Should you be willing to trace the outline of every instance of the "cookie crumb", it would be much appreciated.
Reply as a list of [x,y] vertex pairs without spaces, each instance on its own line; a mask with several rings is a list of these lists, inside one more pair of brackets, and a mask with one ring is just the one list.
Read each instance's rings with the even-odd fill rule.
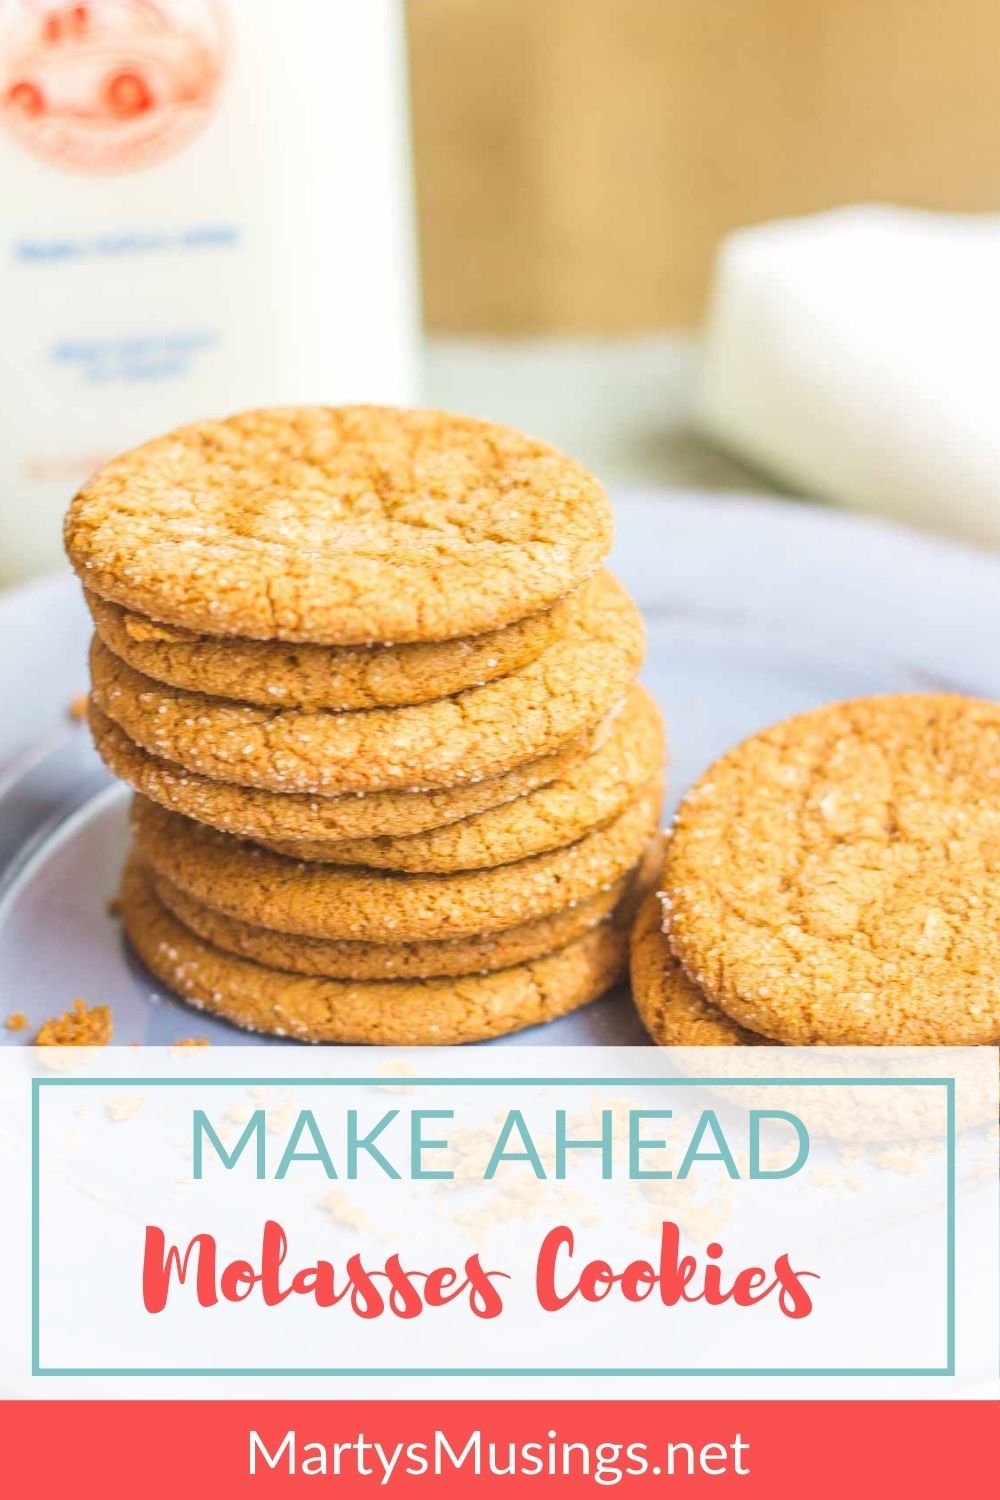
[[106,1112],[109,1119],[115,1123],[120,1123],[135,1117],[144,1108],[145,1100],[141,1097],[123,1097],[107,1101]]
[[203,1047],[208,1047],[210,1043],[208,1038],[202,1037],[199,1038],[193,1037],[179,1040],[171,1044],[174,1047],[180,1048]]
[[343,1188],[330,1190],[319,1202],[319,1207],[337,1227],[360,1233],[377,1233],[378,1227],[371,1216],[363,1206],[351,1202]]
[[27,1029],[29,1025],[28,1017],[22,1012],[13,1012],[5,1021],[5,1028],[12,1033],[18,1033]]
[[89,1007],[80,996],[74,1000],[72,1009],[60,1016],[51,1018],[42,1025],[35,1039],[35,1046],[105,1046],[110,1042],[112,1031],[112,1015],[110,1007],[103,1005]]
[[88,715],[89,696],[84,693],[74,696],[69,703],[67,709],[68,717],[75,722],[85,721]]

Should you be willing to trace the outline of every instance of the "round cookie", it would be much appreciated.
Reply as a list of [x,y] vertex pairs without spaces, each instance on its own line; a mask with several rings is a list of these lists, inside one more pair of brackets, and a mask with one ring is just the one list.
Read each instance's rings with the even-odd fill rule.
[[789,1044],[976,1045],[1000,1040],[1000,987],[996,975],[996,947],[1000,924],[1000,704],[953,695],[898,695],[834,704],[796,717],[749,739],[717,761],[684,799],[670,840],[663,879],[672,948],[695,983],[739,1024]]
[[192,898],[170,882],[151,873],[152,886],[160,903],[186,927],[215,947],[269,967],[315,976],[358,980],[421,979],[483,973],[531,961],[566,945],[609,917],[628,890],[631,880],[627,875],[603,892],[548,916],[499,933],[485,933],[462,939],[392,943],[326,940],[276,932],[228,916]]
[[494,632],[442,642],[387,646],[334,647],[309,644],[300,645],[198,635],[136,615],[88,590],[84,593],[99,636],[115,655],[147,677],[179,688],[265,706],[344,711],[413,704],[450,695],[498,679],[533,661],[562,631],[570,613],[572,596]]
[[118,659],[95,636],[90,659],[93,696],[99,707],[149,753],[180,763],[190,770],[224,781],[282,792],[341,793],[406,788],[433,789],[491,777],[557,749],[606,714],[623,696],[642,663],[643,631],[639,611],[621,586],[605,572],[580,591],[567,629],[536,661],[498,681],[448,698],[413,706],[338,714],[326,711],[271,710],[190,693],[153,682]]
[[359,868],[299,863],[171,814],[140,797],[133,802],[133,830],[139,852],[148,865],[197,900],[251,924],[314,937],[377,942],[407,942],[469,937],[484,931],[499,932],[550,915],[615,883],[638,861],[657,826],[662,795],[659,784],[649,786],[615,821],[566,848],[494,869],[450,875],[402,875]]
[[558,751],[496,777],[437,792],[397,791],[329,797],[281,793],[235,786],[199,775],[139,748],[91,699],[88,713],[89,727],[97,750],[110,771],[142,794],[170,810],[242,838],[266,840],[322,838],[343,839],[367,838],[385,832],[404,837],[466,818],[530,792],[572,769],[600,746],[611,727],[613,715],[562,746]]
[[316,939],[277,932],[240,921],[198,901],[161,876],[146,872],[160,904],[185,926],[214,946],[269,967],[315,976],[354,979],[419,979],[489,972],[531,961],[566,945],[608,918],[626,926],[662,868],[663,842],[658,836],[650,841],[639,863],[617,882],[573,906],[503,932],[486,932],[464,939],[402,943],[373,943]]
[[634,1003],[645,1028],[654,1042],[661,1046],[714,1046],[769,1045],[769,1040],[741,1027],[707,999],[688,978],[672,951],[662,927],[663,914],[660,897],[654,893],[647,897],[640,908],[632,932],[630,944],[630,975]]
[[438,412],[357,406],[274,408],[188,425],[111,461],[84,486],[70,505],[64,532],[67,555],[88,589],[152,618],[209,634],[339,645],[441,640],[493,630],[548,607],[592,574],[610,547],[612,523],[608,500],[595,478],[556,450],[506,427]]
[[[810,1133],[853,1144],[880,1144],[928,1137],[941,1140],[941,1106],[922,1089],[908,1091],[905,1101],[865,1087],[863,1082],[822,1092],[796,1083],[803,1071],[794,1051],[784,1061],[780,1044],[765,1036],[741,1027],[703,995],[683,971],[662,930],[662,908],[659,894],[646,897],[633,928],[630,947],[631,984],[637,1011],[652,1040],[658,1045],[676,1047],[772,1047],[767,1073],[790,1080],[779,1097],[783,1107],[809,1121]],[[995,1118],[995,1107],[970,1068],[965,1089],[959,1089],[959,1125],[972,1126]],[[723,1078],[745,1074],[745,1066],[735,1054],[721,1057],[711,1070]],[[748,1106],[745,1091],[729,1087],[720,1080],[715,1091],[742,1110]],[[816,1053],[815,1071],[835,1076],[837,1065]],[[869,1076],[884,1077],[886,1072],[873,1055]],[[851,1068],[861,1068],[862,1060],[855,1052]]]
[[634,686],[601,748],[570,772],[534,792],[460,822],[402,839],[390,835],[355,841],[262,841],[265,845],[292,858],[418,873],[442,873],[498,866],[567,845],[614,818],[654,776],[662,772],[665,750],[659,711],[644,689]]
[[243,1028],[307,1041],[391,1045],[442,1045],[486,1040],[554,1019],[595,999],[619,980],[628,947],[626,929],[612,921],[603,922],[567,946],[539,960],[484,975],[429,980],[349,981],[299,976],[237,958],[204,942],[171,916],[159,902],[144,871],[133,862],[126,871],[121,898],[122,921],[133,948],[150,972],[192,1005],[224,1017]]

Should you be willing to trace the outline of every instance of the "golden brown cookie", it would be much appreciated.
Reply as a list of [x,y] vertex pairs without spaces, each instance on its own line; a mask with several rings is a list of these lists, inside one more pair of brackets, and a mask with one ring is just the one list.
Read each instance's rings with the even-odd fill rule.
[[624,876],[607,890],[549,916],[500,932],[482,933],[468,938],[404,943],[377,943],[318,939],[274,931],[232,918],[192,898],[172,883],[151,873],[153,888],[161,904],[182,923],[213,946],[266,966],[314,976],[359,980],[420,979],[490,972],[537,959],[576,939],[610,916],[630,887],[632,876]]
[[86,600],[100,637],[114,654],[151,679],[183,689],[270,707],[290,706],[307,709],[362,710],[382,706],[410,705],[446,696],[501,678],[533,661],[562,632],[572,608],[572,596],[497,631],[440,642],[387,646],[336,647],[202,636],[137,615],[87,590]]
[[191,897],[163,877],[148,871],[157,900],[180,922],[214,946],[272,968],[325,977],[356,979],[419,979],[488,972],[534,960],[566,945],[609,917],[627,926],[661,871],[663,854],[662,837],[651,839],[639,863],[622,878],[593,896],[545,917],[502,932],[486,932],[464,939],[401,943],[377,943],[318,939],[277,932],[234,919]]
[[65,523],[65,543],[70,560],[88,589],[155,619],[208,634],[340,645],[441,640],[494,630],[549,606],[592,574],[610,548],[611,510],[601,487],[585,470],[552,448],[506,427],[438,412],[359,406],[262,409],[182,428],[115,459],[99,471],[74,498]]
[[630,946],[630,972],[633,997],[639,1016],[651,1038],[657,1045],[699,1047],[703,1046],[766,1045],[769,1040],[741,1027],[704,996],[690,980],[673,954],[662,928],[663,913],[659,896],[655,893],[648,896],[641,906],[632,931]]
[[1000,987],[995,966],[1000,917],[1000,704],[955,695],[899,695],[834,704],[796,717],[749,739],[716,762],[683,801],[668,849],[664,878],[671,946],[698,988],[742,1026],[790,1044],[973,1045],[1000,1040]]
[[[768,1074],[789,1080],[779,1096],[782,1107],[808,1121],[811,1136],[825,1135],[840,1142],[877,1144],[941,1136],[941,1104],[923,1089],[911,1089],[904,1100],[858,1084],[823,1091],[810,1087],[807,1080],[796,1087],[803,1068],[794,1050],[783,1060],[781,1044],[768,1037],[740,1027],[693,984],[673,954],[662,928],[662,905],[655,893],[644,901],[632,932],[630,948],[631,985],[636,1008],[651,1038],[657,1045],[675,1047],[770,1047],[774,1049],[766,1067]],[[971,1066],[959,1090],[959,1126],[979,1124],[995,1118],[995,1104]],[[748,1079],[739,1052],[720,1056],[710,1071],[721,1076],[715,1090],[741,1109],[747,1108],[747,1094],[720,1081],[728,1077]],[[885,1078],[885,1068],[873,1058],[868,1076]],[[854,1051],[850,1068],[865,1076],[861,1055]],[[815,1071],[832,1076],[838,1071],[834,1063],[824,1061]],[[957,1054],[958,1066],[970,1053]]]
[[195,1007],[215,1013],[243,1028],[307,1041],[391,1045],[442,1045],[484,1040],[552,1020],[595,999],[615,983],[623,970],[627,947],[627,930],[613,921],[602,922],[585,935],[544,958],[484,975],[422,980],[357,981],[304,977],[237,958],[203,941],[169,914],[157,899],[145,871],[133,861],[126,870],[121,899],[123,922],[132,946],[149,971]]
[[551,755],[526,763],[503,775],[451,789],[423,793],[403,790],[332,797],[280,793],[236,786],[207,778],[142,750],[92,702],[88,722],[97,749],[108,768],[137,791],[167,808],[241,838],[265,840],[319,838],[366,838],[386,831],[403,837],[465,818],[523,795],[571,770],[602,743],[613,721],[610,717],[596,728],[574,738]]
[[495,869],[448,875],[404,875],[361,868],[299,863],[189,821],[137,796],[133,804],[133,828],[140,855],[153,869],[198,900],[243,921],[280,931],[341,940],[403,942],[470,937],[485,931],[499,932],[539,919],[592,896],[621,878],[640,858],[657,825],[662,794],[658,781],[642,792],[612,823],[565,848]]
[[578,612],[566,633],[532,664],[498,681],[449,698],[412,706],[338,714],[326,711],[271,710],[190,693],[153,682],[117,658],[95,636],[90,657],[93,701],[147,752],[214,779],[276,791],[333,795],[396,789],[434,790],[498,776],[518,765],[553,752],[600,719],[621,700],[642,659],[642,622],[632,601],[607,574],[582,590]]
[[449,698],[412,706],[338,714],[327,711],[270,710],[186,692],[153,682],[122,662],[96,637],[91,650],[92,695],[98,706],[148,752],[219,780],[281,792],[344,793],[398,788],[433,789],[489,778],[552,752],[602,718],[622,697],[642,662],[643,632],[639,611],[619,584],[604,572],[581,591],[568,628],[536,661],[503,679]]
[[498,866],[564,846],[614,818],[663,768],[665,749],[659,710],[644,689],[634,686],[602,747],[576,768],[534,792],[470,818],[439,829],[401,839],[390,835],[354,841],[261,841],[268,847],[296,859],[423,873],[442,873]]

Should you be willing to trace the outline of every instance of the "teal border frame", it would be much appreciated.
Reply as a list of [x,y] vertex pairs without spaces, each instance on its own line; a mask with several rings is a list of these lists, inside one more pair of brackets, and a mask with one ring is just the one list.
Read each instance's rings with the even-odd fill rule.
[[40,1358],[40,1133],[42,1088],[118,1087],[125,1083],[137,1087],[190,1086],[261,1087],[384,1087],[393,1080],[384,1076],[369,1078],[238,1076],[230,1078],[32,1078],[32,1376],[37,1377],[237,1377],[441,1377],[545,1378],[602,1377],[762,1378],[767,1377],[954,1377],[956,1373],[956,1093],[954,1077],[849,1078],[517,1077],[405,1077],[406,1087],[439,1086],[513,1087],[525,1084],[538,1087],[595,1087],[643,1084],[674,1087],[757,1086],[943,1087],[946,1092],[946,1179],[947,1348],[945,1364],[935,1367],[599,1367],[595,1368],[449,1367],[250,1367],[43,1367]]

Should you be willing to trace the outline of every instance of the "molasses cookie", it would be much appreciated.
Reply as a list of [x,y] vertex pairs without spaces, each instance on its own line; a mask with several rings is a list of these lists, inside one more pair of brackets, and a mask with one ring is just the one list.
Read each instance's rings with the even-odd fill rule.
[[500,680],[448,698],[408,707],[340,713],[266,709],[182,691],[154,682],[120,660],[96,637],[91,650],[92,694],[99,707],[148,752],[215,779],[282,792],[340,793],[408,788],[440,788],[492,777],[554,751],[595,723],[620,701],[643,660],[643,628],[636,606],[610,574],[602,573],[580,592],[565,632],[531,664]]
[[279,931],[329,939],[385,943],[467,938],[482,932],[498,932],[549,916],[614,884],[638,862],[657,827],[663,791],[655,781],[611,823],[570,846],[497,868],[450,875],[409,875],[351,867],[300,863],[179,817],[138,796],[133,803],[133,829],[140,856],[153,870],[199,901],[243,921]]
[[627,930],[613,921],[603,921],[586,934],[543,958],[486,974],[446,979],[363,981],[307,977],[253,963],[206,943],[171,915],[159,901],[144,870],[133,862],[126,870],[121,899],[122,919],[132,946],[151,973],[188,1002],[250,1030],[316,1042],[395,1045],[442,1045],[484,1040],[552,1020],[595,999],[615,983],[623,970],[627,947]]
[[534,661],[564,628],[573,596],[494,632],[439,642],[389,646],[330,647],[200,635],[132,613],[88,590],[84,593],[99,636],[115,655],[153,680],[191,691],[272,707],[284,706],[342,711],[408,705],[448,696],[502,677]]
[[442,873],[498,866],[564,846],[612,820],[662,769],[665,751],[660,715],[650,696],[640,687],[634,686],[601,748],[573,769],[534,792],[443,828],[403,838],[390,835],[354,841],[261,841],[270,848],[296,859],[422,873]]
[[65,521],[65,545],[72,564],[89,590],[154,619],[206,634],[334,645],[436,641],[495,630],[552,605],[593,573],[609,549],[613,524],[607,499],[596,479],[556,450],[507,427],[438,412],[354,406],[275,408],[192,424],[137,448],[105,465],[75,497]]
[[162,877],[150,873],[154,891],[161,904],[184,925],[213,946],[272,968],[313,976],[362,980],[419,979],[483,973],[532,961],[568,944],[611,916],[632,885],[635,877],[627,876],[596,895],[550,915],[501,932],[485,932],[468,938],[392,943],[328,940],[278,932],[230,917],[198,901]]
[[708,1000],[687,976],[672,952],[662,926],[663,916],[660,898],[655,893],[648,896],[641,906],[632,931],[630,950],[630,975],[634,1004],[647,1031],[656,1045],[696,1047],[768,1044],[769,1040],[741,1027]]
[[161,876],[147,872],[159,902],[185,926],[212,945],[271,968],[324,977],[356,979],[419,979],[489,972],[532,961],[568,944],[609,918],[627,926],[662,869],[663,839],[652,839],[639,864],[607,889],[543,918],[500,932],[484,932],[466,939],[401,943],[378,943],[318,939],[277,932],[232,918],[198,901]]
[[168,809],[241,838],[269,841],[311,839],[363,839],[383,834],[404,837],[466,818],[525,794],[570,771],[601,745],[613,721],[612,717],[563,745],[558,751],[493,778],[431,793],[405,790],[331,797],[281,793],[237,786],[207,778],[141,749],[91,700],[88,717],[94,743],[108,769],[139,792]]
[[717,761],[683,800],[669,845],[663,881],[671,947],[697,988],[741,1026],[789,1044],[966,1045],[995,1043],[1000,1037],[1000,989],[995,966],[1000,928],[1000,704],[953,694],[876,697],[822,707],[755,735]]

